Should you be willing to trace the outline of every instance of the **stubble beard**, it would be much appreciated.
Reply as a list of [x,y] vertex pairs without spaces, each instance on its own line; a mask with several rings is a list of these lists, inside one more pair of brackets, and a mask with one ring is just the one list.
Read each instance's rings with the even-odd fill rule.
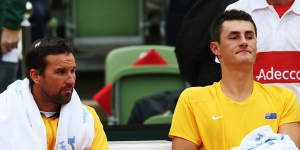
[[62,92],[64,89],[63,87],[62,90],[61,88],[59,92],[57,96],[56,94],[56,97],[57,103],[62,104],[66,104],[70,102],[73,92],[73,87],[71,93],[66,94],[62,94]]
[[65,86],[63,87],[58,91],[56,95],[50,95],[45,91],[44,91],[49,99],[54,103],[61,105],[69,103],[71,99],[73,92],[73,86],[72,89],[71,93],[65,94],[64,95],[62,91],[66,88],[70,88],[70,86]]

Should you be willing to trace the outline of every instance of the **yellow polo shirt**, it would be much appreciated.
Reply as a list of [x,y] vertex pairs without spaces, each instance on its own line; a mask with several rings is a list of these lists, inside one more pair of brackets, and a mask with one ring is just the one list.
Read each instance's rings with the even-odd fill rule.
[[296,96],[291,90],[277,86],[268,86],[255,82],[252,94],[249,98],[242,102],[237,102],[227,97],[223,92],[220,85],[220,81],[210,86],[204,87],[195,87],[186,89],[181,95],[176,106],[169,135],[172,139],[174,136],[183,138],[192,142],[206,150],[227,150],[239,146],[241,141],[249,133],[260,126],[270,125],[276,134],[280,125],[292,122],[300,122],[300,110]]

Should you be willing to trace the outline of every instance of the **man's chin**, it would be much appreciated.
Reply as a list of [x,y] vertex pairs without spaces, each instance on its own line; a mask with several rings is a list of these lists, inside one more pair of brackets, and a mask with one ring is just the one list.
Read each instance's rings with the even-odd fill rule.
[[61,104],[66,104],[70,102],[72,94],[69,94],[62,96]]
[[71,100],[71,94],[70,96],[66,96],[64,99],[64,104],[66,104],[70,102]]

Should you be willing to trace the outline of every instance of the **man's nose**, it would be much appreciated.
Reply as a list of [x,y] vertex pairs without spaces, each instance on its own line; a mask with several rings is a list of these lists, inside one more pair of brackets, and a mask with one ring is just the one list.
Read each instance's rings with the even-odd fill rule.
[[76,77],[75,73],[69,73],[66,80],[66,84],[69,84],[73,86],[75,85]]
[[246,46],[247,48],[248,44],[246,37],[242,37],[240,40],[240,46],[244,46],[242,47]]

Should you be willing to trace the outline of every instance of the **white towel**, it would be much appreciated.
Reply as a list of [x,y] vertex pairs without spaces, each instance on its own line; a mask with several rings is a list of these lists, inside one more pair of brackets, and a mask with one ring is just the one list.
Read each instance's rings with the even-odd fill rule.
[[273,133],[272,128],[268,125],[257,128],[257,129],[254,130],[246,136],[245,137],[242,141],[240,145],[240,147],[232,148],[231,150],[278,150],[298,150],[298,149],[294,143],[290,138],[288,135],[281,134],[277,134]]
[[[31,93],[28,78],[23,80],[19,80],[10,85],[6,91],[0,94],[0,148],[7,150],[47,150],[47,144],[46,129],[39,110]],[[61,108],[57,132],[55,150],[80,150],[91,146],[94,136],[94,122],[93,117],[89,111],[80,103],[80,98],[74,89],[71,100],[68,104],[63,105]]]

